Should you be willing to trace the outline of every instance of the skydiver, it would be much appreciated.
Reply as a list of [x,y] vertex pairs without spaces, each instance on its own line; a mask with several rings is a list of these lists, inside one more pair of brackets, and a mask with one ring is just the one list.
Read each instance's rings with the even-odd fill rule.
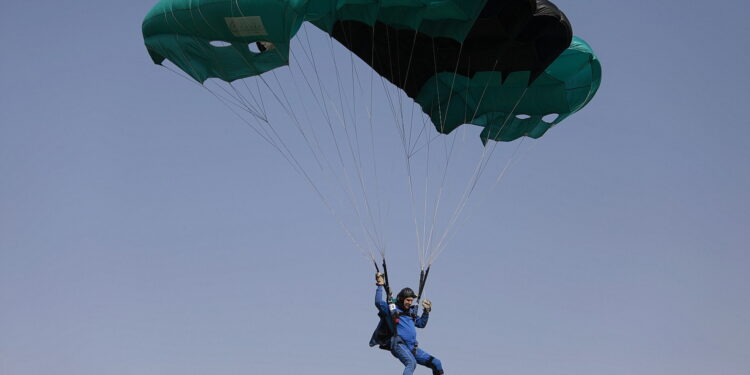
[[417,318],[418,305],[413,305],[414,300],[417,296],[411,288],[404,288],[398,293],[395,305],[389,308],[389,304],[384,300],[383,293],[386,278],[379,271],[376,275],[376,287],[375,302],[381,321],[371,339],[370,346],[379,345],[381,349],[389,350],[393,356],[400,360],[405,367],[402,375],[412,375],[418,363],[433,370],[433,375],[444,374],[441,361],[419,348],[416,338],[416,328],[425,328],[431,309],[431,303],[428,299],[423,301],[423,314]]

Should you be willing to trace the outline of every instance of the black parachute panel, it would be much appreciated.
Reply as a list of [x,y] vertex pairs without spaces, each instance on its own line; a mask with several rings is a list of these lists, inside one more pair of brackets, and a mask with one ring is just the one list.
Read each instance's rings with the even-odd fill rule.
[[447,37],[433,37],[415,30],[377,22],[372,26],[358,21],[342,20],[335,23],[331,35],[373,68],[376,72],[403,90],[409,97],[416,98],[427,81],[438,73],[447,72],[472,77],[478,72],[500,71],[505,79],[512,72],[530,71],[530,81],[534,80],[572,43],[572,28],[566,16],[553,4],[546,0],[488,0],[463,43]]

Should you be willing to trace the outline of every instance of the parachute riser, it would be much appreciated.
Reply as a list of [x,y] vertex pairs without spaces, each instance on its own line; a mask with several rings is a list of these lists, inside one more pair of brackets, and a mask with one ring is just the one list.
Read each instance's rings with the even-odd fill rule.
[[417,313],[419,309],[419,306],[427,279],[429,275],[430,270],[431,266],[428,266],[426,270],[422,269],[420,272],[420,278],[418,291],[417,298]]

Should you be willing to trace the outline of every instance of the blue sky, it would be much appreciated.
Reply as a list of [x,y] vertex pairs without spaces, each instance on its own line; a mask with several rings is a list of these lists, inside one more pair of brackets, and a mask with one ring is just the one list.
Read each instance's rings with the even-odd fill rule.
[[[332,215],[283,159],[204,90],[151,63],[143,45],[139,24],[154,1],[109,2],[7,2],[0,5],[0,72],[0,311],[0,371],[4,374],[369,374],[400,373],[400,364],[386,353],[365,345],[376,323],[371,264],[359,255]],[[435,264],[426,295],[436,305],[427,329],[419,332],[422,347],[442,359],[448,373],[661,375],[747,374],[750,369],[750,254],[747,247],[750,218],[750,130],[747,113],[750,30],[745,19],[750,10],[745,2],[568,1],[558,0],[579,35],[591,44],[605,67],[602,87],[590,105],[534,143],[529,142],[499,187],[474,196],[465,221]],[[393,284],[413,286],[418,268],[412,231],[393,227],[389,240]],[[406,220],[393,208],[392,224]]]

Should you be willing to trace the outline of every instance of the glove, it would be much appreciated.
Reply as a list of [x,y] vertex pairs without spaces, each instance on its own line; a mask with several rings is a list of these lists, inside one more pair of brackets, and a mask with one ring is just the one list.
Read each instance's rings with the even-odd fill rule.
[[383,273],[377,272],[375,276],[376,284],[378,286],[384,286],[385,284],[385,278]]
[[428,313],[431,311],[432,304],[431,301],[427,300],[424,300],[422,304],[424,311]]

